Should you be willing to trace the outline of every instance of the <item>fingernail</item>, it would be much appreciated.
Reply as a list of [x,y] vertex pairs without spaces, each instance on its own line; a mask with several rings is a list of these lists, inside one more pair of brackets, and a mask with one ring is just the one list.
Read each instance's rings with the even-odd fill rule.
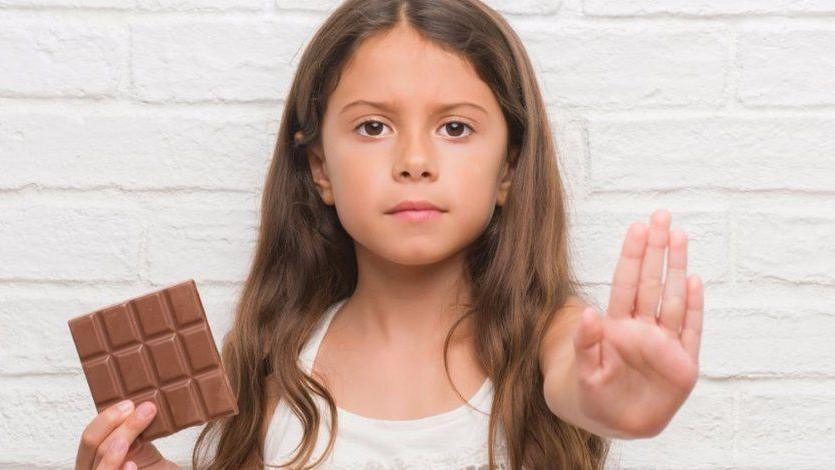
[[137,412],[140,417],[145,418],[150,417],[154,410],[153,405],[149,402],[144,402],[137,408]]
[[126,413],[130,411],[131,410],[133,406],[133,402],[130,400],[124,400],[118,404],[118,408],[122,413]]
[[125,465],[125,469],[128,470],[137,470],[137,467],[135,463],[131,461],[128,461]]

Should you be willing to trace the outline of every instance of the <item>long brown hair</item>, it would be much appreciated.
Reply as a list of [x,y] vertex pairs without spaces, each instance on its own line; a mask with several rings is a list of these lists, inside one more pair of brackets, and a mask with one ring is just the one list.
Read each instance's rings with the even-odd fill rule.
[[[514,171],[505,205],[497,207],[485,231],[467,250],[465,274],[470,299],[464,317],[472,315],[477,358],[495,388],[489,423],[489,468],[496,466],[494,446],[500,427],[507,444],[507,456],[512,469],[602,469],[611,442],[560,419],[550,411],[544,399],[542,372],[538,364],[539,346],[549,322],[572,294],[584,299],[569,260],[565,195],[546,111],[530,60],[519,38],[499,13],[477,0],[348,0],[339,5],[320,27],[304,51],[287,98],[261,201],[261,221],[255,256],[236,307],[235,322],[223,341],[222,358],[239,401],[239,415],[208,423],[199,436],[191,459],[194,468],[239,469],[255,454],[259,468],[264,466],[262,430],[268,378],[304,427],[303,439],[288,466],[307,469],[323,421],[312,394],[325,398],[331,413],[331,434],[325,454],[314,465],[324,461],[336,441],[337,417],[334,401],[325,386],[299,368],[298,356],[326,308],[355,291],[357,270],[353,241],[340,223],[334,207],[323,203],[313,182],[306,153],[307,146],[321,141],[321,123],[328,97],[336,85],[343,65],[364,39],[405,22],[430,41],[469,60],[497,98],[508,126],[508,162]],[[201,451],[208,436],[218,437],[215,454],[209,458]],[[444,350],[445,363],[449,341],[460,321],[447,334]],[[204,465],[198,464],[202,456],[210,460]]]

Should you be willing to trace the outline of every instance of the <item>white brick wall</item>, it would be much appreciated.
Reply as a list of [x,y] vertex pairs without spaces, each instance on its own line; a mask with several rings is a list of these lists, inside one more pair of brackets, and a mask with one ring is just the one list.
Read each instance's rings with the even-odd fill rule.
[[[663,206],[690,236],[690,272],[700,274],[706,285],[706,309],[700,382],[670,426],[655,439],[617,442],[608,466],[613,469],[835,469],[835,345],[835,95],[835,0],[496,0],[488,2],[505,14],[528,46],[547,100],[572,201],[572,241],[581,278],[604,306],[626,226]],[[323,0],[0,0],[0,468],[72,468],[79,434],[94,412],[65,320],[106,304],[193,276],[198,281],[217,340],[228,330],[229,316],[254,244],[260,192],[288,83],[311,31],[336,4]],[[157,441],[167,457],[187,466],[197,427]]]

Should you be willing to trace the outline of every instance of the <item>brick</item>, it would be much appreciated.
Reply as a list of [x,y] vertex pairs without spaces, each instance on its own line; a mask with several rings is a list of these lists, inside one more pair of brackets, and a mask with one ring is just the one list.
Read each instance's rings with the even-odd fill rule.
[[256,215],[253,211],[197,209],[186,212],[180,211],[158,216],[155,220],[149,222],[147,249],[149,275],[152,279],[173,278],[187,278],[198,272],[205,279],[211,281],[236,281],[245,277],[255,245],[258,224]]
[[644,469],[648,468],[669,469],[697,469],[710,470],[727,466],[733,455],[733,429],[734,391],[732,386],[727,383],[700,380],[695,387],[686,401],[663,431],[658,435],[649,439],[627,440],[614,440],[620,455],[618,462],[620,469]]
[[700,351],[702,370],[705,375],[713,377],[773,377],[777,376],[794,377],[805,375],[823,375],[835,377],[835,350],[831,346],[831,332],[835,330],[835,314],[823,311],[813,312],[803,311],[797,312],[797,306],[778,301],[769,306],[730,309],[707,308],[703,329],[703,341]]
[[134,0],[136,3],[136,8],[140,10],[159,11],[168,11],[172,10],[181,11],[232,11],[236,10],[253,11],[261,10],[263,7],[263,0]]
[[613,191],[634,192],[694,189],[763,190],[786,190],[825,191],[833,188],[832,177],[835,172],[835,161],[830,157],[835,151],[835,119],[809,116],[766,117],[686,116],[618,116],[589,119],[590,185],[591,191]]
[[35,280],[43,279],[96,281],[101,280],[115,280],[124,281],[134,278],[138,269],[141,228],[141,222],[133,215],[117,207],[67,207],[57,202],[53,203],[15,206],[2,209],[4,223],[0,224],[0,259],[4,260],[0,265],[0,278]]
[[311,34],[313,23],[283,18],[274,22],[229,19],[224,21],[202,22],[187,21],[164,24],[135,25],[131,30],[133,49],[133,93],[136,98],[150,102],[251,101],[283,99],[286,95],[304,43]]
[[21,7],[28,8],[39,7],[54,8],[52,7],[79,9],[114,9],[125,10],[133,8],[134,0],[0,0],[0,7]]
[[803,106],[812,105],[835,104],[835,94],[831,93],[835,85],[835,54],[832,54],[832,45],[835,41],[835,29],[817,30],[767,30],[746,31],[740,34],[738,55],[740,65],[739,98],[744,103],[754,105]]
[[736,236],[737,269],[740,281],[754,282],[773,279],[791,282],[822,283],[835,283],[835,273],[832,268],[835,257],[835,246],[831,241],[835,236],[835,218],[823,213],[794,213],[790,207],[787,212],[761,210],[757,211],[746,211],[735,216]]
[[835,467],[835,447],[831,446],[831,437],[835,432],[835,410],[832,406],[835,394],[832,380],[795,380],[785,381],[752,382],[741,384],[737,430],[735,437],[735,461],[740,467],[773,470],[789,468],[798,469],[822,469]]
[[190,111],[185,114],[156,110],[120,110],[101,112],[92,109],[80,111],[59,109],[51,111],[0,112],[0,151],[4,156],[4,171],[0,172],[0,188],[14,188],[29,184],[47,187],[86,189],[108,186],[116,186],[125,189],[191,188],[255,191],[261,186],[272,155],[276,131],[262,118],[236,115],[223,109]]
[[583,0],[583,13],[592,16],[637,16],[660,15],[683,15],[696,17],[705,16],[732,15],[744,15],[748,16],[814,13],[835,13],[835,1],[831,0],[771,0],[764,2],[760,0],[701,0],[697,2],[685,0]]
[[127,32],[124,27],[96,25],[52,19],[48,21],[30,22],[0,22],[0,64],[9,64],[0,75],[0,94],[39,97],[87,97],[118,96],[127,77]]
[[570,24],[548,27],[520,22],[516,28],[530,55],[547,101],[574,106],[606,106],[618,108],[653,105],[717,105],[723,102],[729,64],[728,59],[729,41],[725,34],[716,31],[686,29],[676,32],[618,27],[589,27]]

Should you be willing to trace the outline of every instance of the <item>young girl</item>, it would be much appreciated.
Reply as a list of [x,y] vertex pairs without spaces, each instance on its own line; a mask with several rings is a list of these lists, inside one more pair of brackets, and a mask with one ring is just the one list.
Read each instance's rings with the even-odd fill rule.
[[[209,423],[200,434],[191,459],[195,469],[277,468],[410,469],[602,469],[612,438],[631,439],[657,435],[667,425],[696,384],[703,304],[701,280],[686,274],[686,235],[670,228],[670,213],[656,210],[649,222],[630,225],[615,272],[606,316],[600,317],[585,299],[570,267],[565,199],[545,107],[528,57],[519,39],[500,15],[476,0],[349,0],[337,8],[314,36],[302,58],[289,93],[263,195],[258,244],[230,332],[224,339],[223,359],[239,401],[239,415]],[[129,404],[126,411],[105,410],[86,428],[78,456],[79,468],[129,468],[158,454],[151,444],[127,446],[151,420]],[[205,450],[212,437],[216,441],[213,456]],[[667,249],[666,278],[662,284],[663,260]],[[172,465],[160,459],[152,467]]]

